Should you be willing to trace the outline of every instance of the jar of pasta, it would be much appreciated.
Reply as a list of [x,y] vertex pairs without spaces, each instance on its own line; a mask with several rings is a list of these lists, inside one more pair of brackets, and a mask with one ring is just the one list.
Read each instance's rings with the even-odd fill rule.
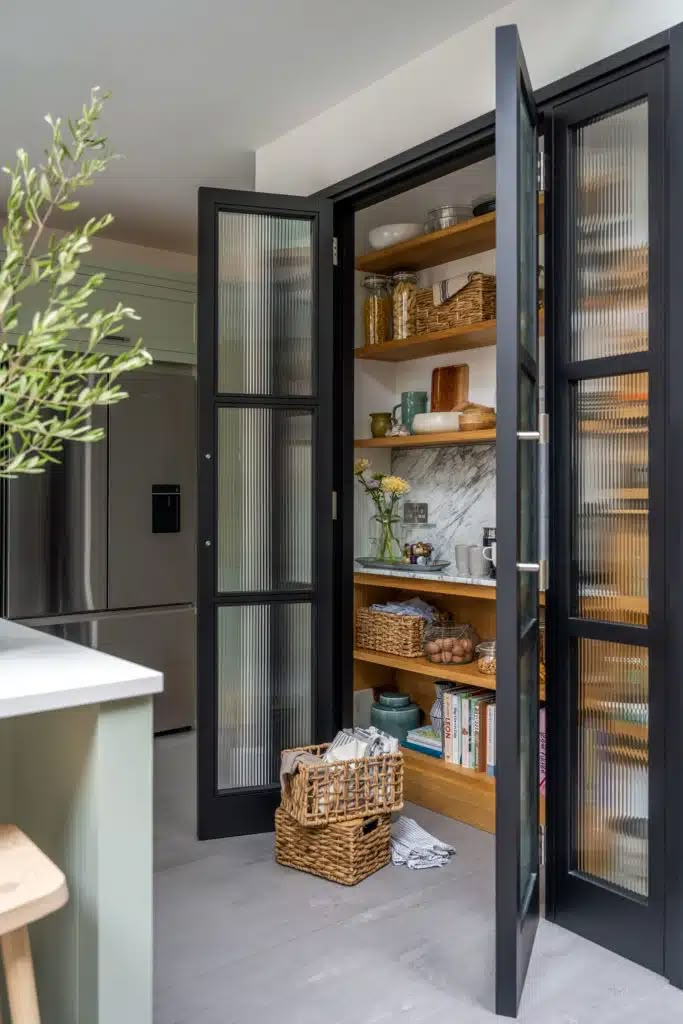
[[363,287],[369,292],[364,303],[364,313],[365,345],[381,344],[391,339],[391,299],[389,291],[389,279],[381,275],[371,275],[364,278]]
[[393,339],[405,339],[416,334],[417,290],[417,276],[414,272],[406,271],[397,271],[393,276],[392,302],[393,306]]

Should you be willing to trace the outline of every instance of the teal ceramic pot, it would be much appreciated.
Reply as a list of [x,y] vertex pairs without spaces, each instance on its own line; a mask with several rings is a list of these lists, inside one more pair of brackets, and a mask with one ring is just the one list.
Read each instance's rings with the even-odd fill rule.
[[419,726],[421,721],[421,711],[419,707],[411,702],[409,695],[393,692],[380,694],[379,701],[371,706],[371,724],[377,728],[399,739],[399,742],[403,742],[407,735],[408,731]]

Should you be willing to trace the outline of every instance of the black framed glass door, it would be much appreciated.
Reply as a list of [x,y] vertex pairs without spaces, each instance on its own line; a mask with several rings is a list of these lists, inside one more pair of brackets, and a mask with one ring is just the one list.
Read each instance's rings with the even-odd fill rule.
[[664,839],[666,652],[664,607],[666,598],[664,331],[666,322],[662,264],[664,183],[665,65],[654,63],[552,109],[554,318],[553,390],[553,612],[550,629],[553,737],[552,792],[556,802],[554,879],[550,891],[550,914],[561,924],[658,972],[664,971]]
[[199,189],[198,340],[199,429],[198,434],[198,835],[207,838],[270,830],[279,793],[279,753],[282,748],[312,743],[333,730],[332,570],[332,204],[328,201],[209,189]]
[[538,328],[537,275],[538,261],[537,116],[516,26],[503,26],[496,29],[496,170],[497,378],[497,651],[498,683],[496,699],[496,1013],[516,1017],[538,921],[539,903],[538,699],[539,551],[538,506]]

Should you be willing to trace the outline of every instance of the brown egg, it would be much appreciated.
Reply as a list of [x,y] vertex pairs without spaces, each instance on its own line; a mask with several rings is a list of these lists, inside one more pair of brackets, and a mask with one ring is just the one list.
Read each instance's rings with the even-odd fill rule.
[[471,653],[473,649],[473,644],[471,639],[465,639],[461,641],[463,651],[468,652],[466,653]]
[[447,637],[442,640],[443,651],[453,650],[454,641],[452,638]]
[[442,662],[445,664],[451,663],[453,656],[451,651],[445,650],[442,655]]
[[459,641],[454,641],[452,650],[454,654],[460,655],[464,653],[464,649],[463,642]]
[[440,652],[440,646],[434,641],[428,641],[425,645],[425,650],[426,654],[430,655],[435,654]]

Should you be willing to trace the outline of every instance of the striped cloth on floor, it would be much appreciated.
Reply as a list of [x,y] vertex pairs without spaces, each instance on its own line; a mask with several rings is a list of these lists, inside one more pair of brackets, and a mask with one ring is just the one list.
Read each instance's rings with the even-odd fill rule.
[[414,820],[401,815],[393,824],[391,842],[392,862],[396,865],[406,865],[412,869],[420,869],[444,866],[455,852],[455,848],[433,837]]

